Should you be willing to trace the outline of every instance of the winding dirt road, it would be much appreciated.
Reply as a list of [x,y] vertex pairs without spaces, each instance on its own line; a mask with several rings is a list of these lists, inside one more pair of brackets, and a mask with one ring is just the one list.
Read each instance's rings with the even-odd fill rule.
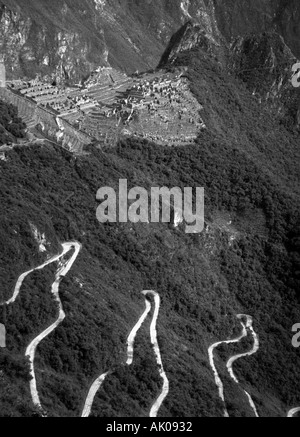
[[63,243],[63,250],[62,254],[50,260],[45,264],[34,270],[38,270],[62,257],[71,250],[74,249],[74,253],[70,259],[65,264],[61,265],[56,274],[54,283],[53,283],[51,291],[59,305],[59,312],[58,319],[50,326],[33,340],[26,349],[25,356],[28,356],[30,361],[30,371],[32,378],[30,382],[30,388],[33,404],[42,410],[42,406],[39,397],[36,380],[34,365],[35,353],[37,348],[41,341],[45,339],[48,335],[54,331],[57,327],[65,318],[65,314],[63,310],[62,303],[59,296],[59,286],[62,278],[66,276],[70,270],[76,259],[82,247],[80,243],[74,242],[68,243]]
[[[223,344],[231,344],[240,342],[243,338],[247,336],[247,332],[245,326],[241,335],[235,339],[217,342],[210,346],[208,350],[209,357],[209,361],[215,377],[215,381],[218,388],[219,396],[222,401],[225,405],[224,388],[222,381],[220,378],[214,362],[214,350],[218,347]],[[227,412],[226,405],[224,408],[224,417],[229,417],[228,410]]]
[[64,248],[63,246],[63,251],[61,254],[54,256],[48,260],[43,264],[40,266],[30,270],[20,275],[15,286],[13,296],[7,301],[1,304],[2,305],[8,305],[13,304],[16,300],[20,292],[21,287],[26,277],[30,274],[35,271],[40,270],[58,260],[67,253],[69,249]]
[[[258,337],[253,328],[253,321],[252,317],[245,315],[236,315],[241,320],[241,324],[243,329],[241,335],[235,339],[218,342],[210,346],[208,350],[210,364],[213,371],[215,377],[215,381],[218,388],[220,398],[225,405],[224,410],[224,417],[229,417],[229,415],[226,406],[224,394],[224,387],[221,379],[216,368],[214,361],[214,350],[218,347],[223,344],[232,344],[240,342],[243,338],[247,337],[247,327],[251,331],[255,340],[254,348],[251,351],[244,354],[239,354],[234,356],[228,361],[227,366],[230,375],[235,382],[239,384],[239,382],[234,373],[232,367],[234,362],[243,357],[252,355],[258,351],[259,347]],[[258,415],[254,403],[251,397],[248,392],[244,391],[248,398],[249,402],[258,418]],[[247,319],[247,323],[246,324],[242,321],[243,317]]]
[[[29,357],[30,363],[30,371],[32,378],[30,382],[30,388],[33,404],[43,411],[38,392],[34,366],[35,355],[37,347],[46,337],[52,333],[65,318],[65,314],[63,308],[59,295],[59,288],[62,278],[66,276],[75,262],[82,247],[80,243],[76,242],[69,242],[62,245],[63,250],[61,254],[54,256],[41,265],[22,274],[18,279],[12,297],[6,302],[0,305],[9,305],[14,303],[19,295],[23,283],[26,277],[34,271],[41,270],[52,263],[57,261],[64,257],[69,251],[75,249],[72,257],[66,262],[59,266],[55,276],[55,280],[52,285],[51,291],[59,305],[59,314],[57,320],[30,343],[26,350],[25,355]],[[163,381],[162,391],[152,406],[150,412],[149,417],[157,417],[158,412],[162,404],[169,392],[169,382],[163,366],[160,350],[157,339],[157,323],[161,302],[159,294],[152,290],[141,292],[145,297],[145,309],[138,321],[129,334],[127,341],[127,359],[126,363],[128,366],[132,365],[134,356],[134,345],[136,336],[139,330],[145,321],[151,310],[151,302],[146,298],[150,294],[154,299],[155,308],[150,328],[150,336],[160,375]],[[229,374],[236,384],[240,383],[234,372],[233,367],[234,363],[241,358],[254,355],[259,349],[259,338],[253,328],[253,320],[251,316],[241,314],[237,316],[243,329],[241,335],[235,339],[221,341],[213,344],[208,348],[209,361],[215,377],[215,381],[218,388],[220,398],[224,404],[224,417],[229,417],[225,402],[224,391],[224,387],[215,365],[214,360],[214,352],[216,348],[223,344],[233,344],[239,342],[248,335],[248,330],[253,334],[254,344],[252,350],[242,354],[238,354],[230,358],[226,365]],[[110,372],[110,370],[97,378],[91,386],[87,396],[81,417],[89,417],[95,397],[101,386]],[[256,417],[259,417],[256,407],[249,393],[245,389],[244,392],[247,397]],[[300,407],[292,409],[288,412],[287,417],[293,417],[300,412]],[[242,320],[246,318],[246,323]]]
[[87,418],[90,416],[92,407],[94,402],[94,399],[97,393],[101,387],[107,376],[110,372],[106,372],[96,379],[90,388],[85,403],[82,413],[81,417],[83,418]]
[[150,411],[149,417],[157,417],[157,414],[164,400],[167,396],[169,392],[169,382],[165,372],[163,366],[160,350],[157,339],[157,321],[159,313],[160,307],[160,297],[158,293],[154,291],[151,290],[147,291],[143,291],[144,296],[151,295],[154,297],[155,309],[152,321],[150,327],[150,331],[151,341],[156,358],[157,363],[159,370],[160,375],[163,381],[163,385],[162,392],[154,403]]
[[[230,375],[233,380],[239,385],[239,381],[235,374],[234,375],[233,366],[234,362],[241,358],[254,355],[259,349],[259,339],[256,333],[253,328],[253,318],[247,315],[243,315],[243,314],[236,317],[240,319],[243,329],[243,333],[246,329],[246,336],[248,328],[251,332],[254,339],[254,345],[252,350],[243,354],[238,354],[229,359],[227,363],[227,368]],[[253,410],[256,417],[259,417],[256,407],[252,398],[250,394],[245,390],[244,391],[249,401],[250,405]],[[246,320],[246,325],[243,321],[244,317]]]
[[[126,363],[129,367],[133,363],[134,349],[134,344],[136,336],[139,330],[146,319],[151,309],[151,304],[147,299],[145,300],[146,306],[145,310],[136,324],[131,331],[128,337],[127,342],[127,359]],[[85,417],[86,418],[90,416],[91,410],[94,402],[94,398],[104,382],[107,376],[111,372],[106,372],[96,379],[91,386],[87,396],[81,417]]]
[[[147,295],[154,296],[155,308],[152,321],[150,327],[150,331],[151,341],[156,358],[156,361],[158,365],[160,375],[163,380],[163,387],[161,393],[152,406],[150,412],[150,417],[156,417],[159,410],[163,402],[169,391],[169,382],[165,373],[162,362],[161,355],[157,339],[157,323],[160,307],[160,296],[154,291],[143,291],[142,293],[145,297],[145,309],[138,321],[129,334],[127,341],[127,358],[126,365],[129,366],[133,364],[135,338],[138,332],[151,310],[151,302],[147,299]],[[106,372],[94,381],[89,390],[82,413],[81,417],[89,417],[91,412],[95,396],[101,387],[106,378],[110,372]]]
[[[127,348],[127,361],[126,363],[129,367],[133,362],[134,348],[134,344],[136,336],[139,330],[146,319],[151,309],[151,302],[146,299],[145,298],[145,303],[146,307],[144,312],[137,323],[132,330],[129,335],[127,342],[128,347]],[[142,292],[143,294],[146,292]]]

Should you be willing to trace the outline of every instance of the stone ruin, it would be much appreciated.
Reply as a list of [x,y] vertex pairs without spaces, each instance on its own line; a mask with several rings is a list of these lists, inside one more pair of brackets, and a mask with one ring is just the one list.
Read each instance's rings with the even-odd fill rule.
[[185,74],[186,69],[182,69],[172,73],[163,71],[152,73],[146,73],[129,77],[111,68],[103,67],[94,72],[85,83],[71,87],[59,87],[54,84],[43,83],[39,80],[29,81],[22,80],[9,82],[8,88],[0,88],[0,98],[10,102],[18,107],[19,113],[27,125],[30,131],[37,129],[41,135],[54,141],[70,151],[76,153],[82,153],[84,146],[93,143],[100,145],[115,145],[121,136],[130,136],[143,138],[161,145],[181,145],[193,143],[197,137],[205,127],[201,114],[202,108],[191,92],[189,86],[189,81]]

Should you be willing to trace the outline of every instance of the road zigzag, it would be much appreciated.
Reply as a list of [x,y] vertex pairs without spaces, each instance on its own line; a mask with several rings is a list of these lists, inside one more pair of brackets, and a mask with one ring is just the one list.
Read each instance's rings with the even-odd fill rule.
[[[150,332],[151,342],[156,357],[156,361],[158,366],[160,375],[163,381],[163,387],[161,393],[155,401],[151,408],[149,416],[152,417],[156,417],[161,406],[169,391],[169,382],[163,367],[163,365],[157,338],[157,322],[160,306],[160,297],[158,293],[151,290],[141,292],[145,297],[145,310],[129,334],[127,341],[127,358],[126,365],[130,367],[133,363],[134,355],[134,345],[137,334],[145,321],[151,310],[151,303],[147,298],[148,294],[154,297],[155,308],[152,321],[150,327]],[[101,375],[94,381],[89,390],[82,413],[81,417],[88,417],[90,416],[95,396],[101,387],[110,372],[106,372]]]
[[29,358],[30,368],[30,374],[32,378],[30,381],[30,390],[33,403],[38,409],[43,417],[47,417],[47,413],[44,410],[41,403],[38,392],[35,372],[34,363],[36,351],[39,344],[56,329],[59,324],[64,320],[65,316],[59,294],[59,286],[62,279],[68,274],[78,255],[82,247],[80,243],[76,242],[62,243],[62,253],[54,256],[49,259],[41,265],[26,272],[20,275],[17,281],[12,297],[0,306],[14,304],[20,293],[22,285],[26,277],[34,271],[41,270],[45,267],[61,259],[70,251],[74,249],[74,252],[70,259],[64,263],[61,262],[57,270],[54,281],[52,285],[51,291],[55,298],[59,306],[59,314],[57,320],[35,338],[32,341],[26,349],[25,356]]
[[[240,321],[243,329],[241,335],[234,339],[227,340],[218,342],[210,346],[208,350],[209,360],[212,369],[215,377],[215,382],[218,388],[219,396],[222,401],[224,405],[224,417],[229,417],[228,411],[227,411],[224,393],[224,387],[221,379],[216,368],[214,361],[214,350],[218,347],[223,344],[233,344],[238,343],[244,338],[248,336],[247,329],[249,329],[254,339],[254,345],[252,350],[243,354],[238,354],[234,356],[229,359],[226,366],[229,373],[231,377],[235,383],[239,384],[239,381],[234,373],[233,368],[234,362],[241,358],[253,355],[259,350],[259,340],[257,335],[253,328],[253,321],[252,317],[244,314],[240,314],[236,316]],[[250,405],[256,417],[259,417],[256,407],[249,393],[245,390],[243,390],[247,397]],[[246,318],[246,324],[242,321]]]

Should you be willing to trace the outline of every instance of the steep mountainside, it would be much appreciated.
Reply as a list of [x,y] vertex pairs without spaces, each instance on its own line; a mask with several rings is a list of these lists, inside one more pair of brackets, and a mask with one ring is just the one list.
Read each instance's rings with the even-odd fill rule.
[[246,0],[153,0],[146,1],[132,0],[54,0],[50,2],[46,0],[0,0],[0,49],[5,56],[9,77],[17,78],[25,75],[32,77],[38,72],[44,75],[54,75],[78,80],[100,65],[110,65],[128,72],[156,67],[163,52],[170,38],[186,21],[191,19],[200,26],[203,31],[216,41],[223,38],[229,43],[233,38],[254,32],[260,32],[264,30],[277,30],[282,35],[296,56],[300,57],[299,32],[298,26],[300,10],[297,0],[254,0],[250,2]]
[[188,21],[179,31],[174,34],[161,59],[159,67],[163,68],[169,64],[176,65],[178,55],[187,51],[202,49],[203,56],[213,58],[218,61],[219,68],[226,68],[228,72],[240,78],[251,92],[259,101],[264,106],[273,111],[279,121],[292,129],[299,126],[300,120],[300,90],[292,85],[291,81],[293,73],[292,67],[297,63],[297,59],[280,34],[276,32],[266,32],[240,36],[234,39],[229,47],[222,41],[212,38],[204,32],[199,24]]
[[239,38],[232,44],[230,58],[230,62],[232,70],[237,76],[243,80],[251,92],[259,99],[261,103],[269,108],[272,108],[279,121],[292,128],[299,128],[300,122],[300,89],[292,86],[291,80],[292,76],[292,67],[297,61],[283,39],[279,34],[272,32],[270,33],[267,32],[263,33]]
[[0,146],[9,142],[13,142],[17,138],[24,138],[25,134],[24,130],[26,126],[18,116],[18,112],[17,112],[16,108],[11,105],[7,105],[0,101]]
[[[1,255],[0,286],[2,302],[11,296],[17,279],[21,273],[42,263],[46,257],[59,253],[59,243],[76,240],[82,244],[82,250],[67,277],[62,282],[59,290],[67,319],[38,346],[35,364],[37,383],[42,405],[50,416],[80,416],[90,384],[101,374],[110,372],[95,399],[91,414],[98,417],[147,416],[163,386],[150,344],[149,319],[138,333],[133,366],[126,366],[127,336],[145,309],[141,290],[156,290],[161,296],[161,305],[157,327],[162,359],[171,388],[158,414],[167,417],[199,417],[222,416],[224,407],[219,397],[208,352],[213,343],[238,337],[242,330],[237,314],[253,316],[253,328],[259,337],[259,349],[254,355],[239,359],[233,366],[241,385],[230,379],[226,366],[227,360],[235,354],[244,354],[253,348],[254,338],[251,329],[239,343],[219,346],[215,351],[215,364],[223,382],[226,406],[230,416],[255,416],[243,387],[251,395],[260,416],[285,417],[290,409],[300,405],[298,371],[300,363],[299,351],[292,346],[292,326],[300,321],[299,292],[300,229],[299,132],[279,122],[270,107],[253,94],[251,83],[237,78],[224,67],[217,53],[212,57],[211,40],[207,41],[191,32],[195,45],[178,45],[171,63],[165,58],[165,68],[186,67],[186,77],[190,80],[193,94],[203,108],[202,114],[206,127],[191,146],[163,147],[144,140],[129,138],[120,142],[118,146],[99,149],[89,146],[87,155],[77,157],[54,145],[17,147],[6,153],[6,160],[0,161],[1,195],[0,230]],[[0,415],[31,416],[37,414],[31,403],[28,366],[24,356],[28,343],[57,318],[57,304],[50,292],[56,268],[52,265],[27,277],[15,304],[4,306],[0,321],[7,329],[7,348],[0,353]],[[175,227],[171,224],[100,224],[96,218],[96,194],[99,187],[108,186],[117,190],[120,178],[128,179],[128,187],[205,187],[205,231],[197,235],[185,234],[183,225]]]

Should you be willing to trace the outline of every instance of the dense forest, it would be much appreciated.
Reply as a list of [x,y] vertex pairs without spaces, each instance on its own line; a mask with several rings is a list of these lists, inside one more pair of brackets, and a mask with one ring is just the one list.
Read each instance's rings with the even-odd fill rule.
[[4,102],[0,100],[0,145],[6,144],[8,142],[12,142],[16,138],[24,138],[25,134],[24,130],[25,130],[26,126],[22,119],[18,117],[18,113],[16,107],[10,104]]
[[[161,295],[162,303],[158,324],[158,333],[164,367],[170,382],[170,392],[158,414],[167,417],[195,417],[222,416],[222,407],[209,363],[207,350],[212,343],[234,337],[242,331],[235,315],[242,313],[251,315],[261,342],[258,354],[237,361],[235,369],[243,388],[250,392],[261,416],[285,416],[287,410],[300,404],[298,371],[300,363],[299,351],[291,347],[292,326],[300,320],[300,305],[299,139],[298,134],[277,123],[276,118],[252,96],[243,83],[223,70],[203,52],[195,51],[179,55],[177,63],[188,65],[193,92],[203,106],[207,131],[200,134],[194,145],[182,147],[161,147],[141,140],[121,139],[117,147],[101,149],[89,147],[85,156],[75,157],[56,146],[15,147],[0,165],[1,190],[0,233],[1,255],[0,274],[1,302],[11,296],[15,282],[21,273],[39,264],[44,259],[30,230],[30,222],[46,235],[49,254],[59,253],[59,242],[76,240],[82,243],[83,249],[71,271],[61,284],[60,293],[66,315],[65,321],[39,346],[35,365],[42,404],[49,414],[55,416],[79,416],[89,387],[96,377],[110,370],[109,376],[96,397],[92,415],[97,417],[146,416],[162,385],[149,342],[149,318],[137,336],[134,364],[128,368],[125,364],[127,336],[145,308],[141,290],[154,289]],[[16,304],[2,308],[1,322],[5,323],[7,331],[7,350],[0,350],[1,375],[0,382],[1,415],[37,415],[30,402],[28,364],[24,358],[25,347],[32,338],[55,321],[56,305],[50,294],[56,266],[52,265],[27,277]],[[175,229],[165,224],[100,224],[96,218],[96,193],[101,186],[117,188],[120,178],[128,180],[128,186],[205,187],[205,231],[198,235],[185,234],[183,225]],[[234,353],[242,353],[252,347],[252,339],[248,338],[238,345],[222,347],[217,352],[217,365],[225,386],[226,399],[231,416],[248,416],[252,413],[243,391],[227,377],[225,362]]]

